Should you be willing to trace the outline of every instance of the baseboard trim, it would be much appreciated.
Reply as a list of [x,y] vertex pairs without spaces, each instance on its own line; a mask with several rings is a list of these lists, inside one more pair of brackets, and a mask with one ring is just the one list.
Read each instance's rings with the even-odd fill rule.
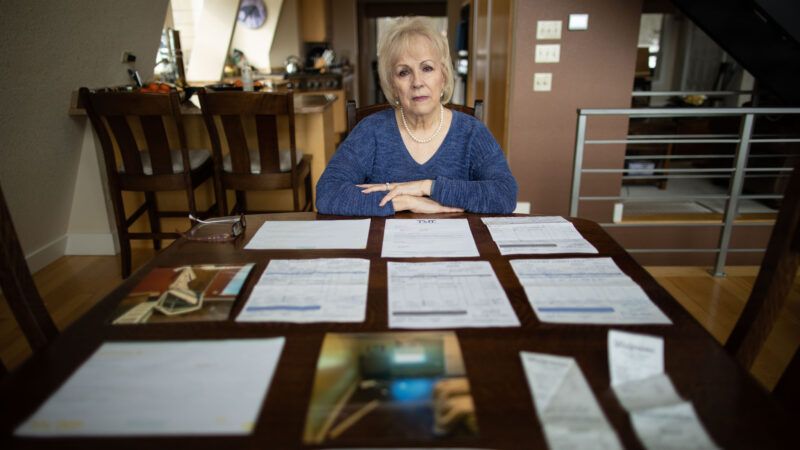
[[25,258],[32,274],[34,273],[61,257],[65,255],[67,244],[67,234],[30,253]]
[[529,202],[517,202],[517,204],[516,208],[513,212],[513,213],[520,214],[530,214],[531,208],[531,203]]
[[109,233],[73,233],[68,235],[67,243],[65,253],[67,255],[114,255],[117,253],[113,234]]

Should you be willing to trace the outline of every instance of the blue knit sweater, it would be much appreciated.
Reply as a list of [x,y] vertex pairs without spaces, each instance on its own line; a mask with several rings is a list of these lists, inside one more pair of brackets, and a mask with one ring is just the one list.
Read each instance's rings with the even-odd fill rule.
[[425,164],[419,164],[410,155],[404,144],[395,119],[394,110],[390,108],[364,118],[336,151],[317,184],[317,208],[320,213],[353,216],[385,216],[395,214],[391,201],[382,208],[378,205],[387,192],[363,194],[356,184],[375,183],[391,183],[429,179],[435,180],[430,197],[442,205],[462,208],[466,211],[478,213],[511,213],[516,207],[517,185],[499,146],[487,128],[474,117],[454,111],[450,128],[438,150]]

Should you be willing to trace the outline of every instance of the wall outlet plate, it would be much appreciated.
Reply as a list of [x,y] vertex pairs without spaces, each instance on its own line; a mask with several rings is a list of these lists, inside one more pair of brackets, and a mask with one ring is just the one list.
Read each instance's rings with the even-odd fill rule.
[[570,14],[569,16],[568,29],[571,31],[575,31],[588,30],[588,26],[589,14]]
[[533,91],[538,92],[546,92],[552,90],[552,73],[535,73],[533,80]]
[[123,63],[135,63],[136,59],[136,55],[131,52],[127,51],[122,52],[121,61]]
[[537,22],[537,40],[557,40],[561,39],[562,21],[558,20],[541,20]]
[[537,44],[535,47],[535,63],[558,63],[560,60],[560,44]]

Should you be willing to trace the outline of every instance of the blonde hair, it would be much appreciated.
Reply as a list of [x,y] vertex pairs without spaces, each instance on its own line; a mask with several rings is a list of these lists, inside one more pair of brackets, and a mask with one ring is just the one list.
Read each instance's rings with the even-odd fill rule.
[[419,36],[427,38],[430,42],[433,49],[439,53],[439,61],[444,79],[443,94],[440,101],[444,104],[450,101],[453,95],[454,85],[453,69],[447,39],[433,27],[429,20],[418,17],[399,18],[386,32],[379,37],[378,46],[378,73],[382,90],[389,104],[395,105],[396,99],[392,85],[393,67],[401,54],[412,47],[412,39]]

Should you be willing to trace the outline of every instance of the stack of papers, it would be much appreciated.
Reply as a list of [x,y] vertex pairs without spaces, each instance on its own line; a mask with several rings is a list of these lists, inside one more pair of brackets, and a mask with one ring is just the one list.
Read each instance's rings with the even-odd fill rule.
[[621,404],[631,415],[631,419],[635,432],[647,449],[713,449],[717,448],[704,429],[691,403],[684,400],[678,395],[670,379],[664,372],[663,338],[610,330],[608,336],[609,367],[612,387]]
[[523,254],[540,254],[581,253],[594,254],[599,253],[577,230],[572,223],[559,216],[542,216],[538,217],[513,217],[483,218],[482,220],[489,230],[502,255]]
[[269,339],[213,340],[173,342],[126,342],[104,343],[37,412],[16,430],[16,436],[133,436],[156,435],[246,435],[252,432],[263,398],[266,394],[284,344],[283,337]]
[[621,449],[622,445],[600,408],[581,370],[573,358],[521,351],[522,364],[531,390],[536,411],[542,424],[549,449],[575,449],[582,448],[605,449]]
[[388,308],[390,328],[414,328],[500,327],[520,325],[503,289],[489,263],[485,261],[454,261],[449,262],[415,263],[388,262]]
[[639,285],[621,271],[611,258],[576,258],[539,260],[521,259],[512,260],[511,265],[525,291],[531,305],[540,321],[559,323],[624,324],[671,324],[670,320],[655,306]]
[[370,261],[365,259],[340,258],[335,259],[283,260],[272,260],[257,283],[236,320],[242,322],[277,321],[302,323],[315,322],[364,322],[365,316]]
[[479,253],[473,238],[467,219],[387,219],[385,223],[385,228],[382,251],[382,257],[478,257]]
[[357,220],[265,221],[245,247],[248,250],[274,250],[278,249],[299,250],[324,249],[366,249],[370,225],[370,219],[361,219]]

